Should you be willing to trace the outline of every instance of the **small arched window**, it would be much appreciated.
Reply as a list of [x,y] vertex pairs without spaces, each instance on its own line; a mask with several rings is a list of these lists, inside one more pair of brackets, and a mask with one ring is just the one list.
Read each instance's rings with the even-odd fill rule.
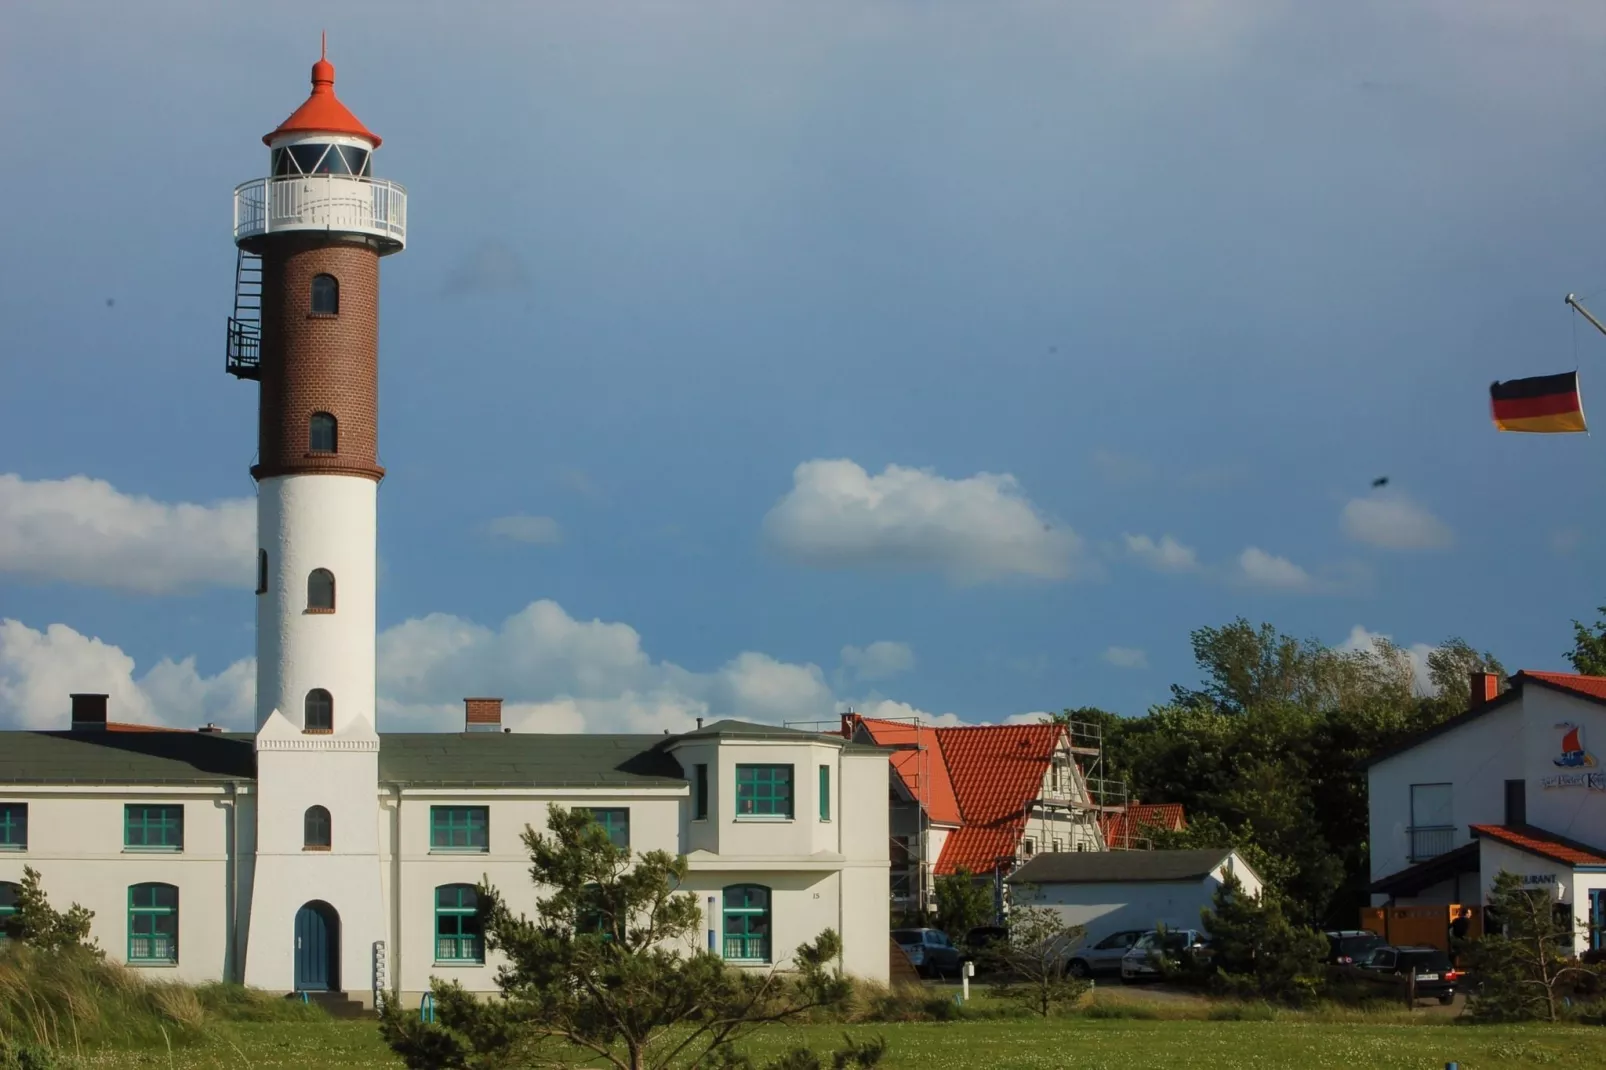
[[322,805],[314,805],[307,809],[304,816],[304,850],[328,850],[331,845],[332,830],[330,812]]
[[319,274],[313,277],[311,284],[310,309],[313,314],[330,315],[339,314],[339,285],[334,276],[327,274]]
[[267,592],[268,582],[268,557],[265,549],[259,549],[257,565],[257,580],[256,593],[261,594]]
[[306,695],[304,707],[304,732],[332,732],[332,696],[326,689],[311,689]]
[[333,453],[337,451],[338,438],[337,433],[337,422],[334,416],[325,412],[317,412],[311,416],[309,426],[309,451],[316,453]]
[[176,964],[178,960],[179,912],[179,893],[175,886],[159,883],[136,884],[128,887],[128,950],[127,961],[131,963]]
[[307,607],[309,611],[318,611],[333,612],[335,608],[335,579],[331,571],[321,568],[313,570],[309,575],[307,586]]
[[438,962],[484,963],[484,942],[476,886],[466,884],[440,885],[436,890],[435,931],[436,942],[435,957]]
[[770,933],[771,929],[770,889],[754,884],[731,885],[723,889],[724,959],[742,962],[769,962],[771,953]]

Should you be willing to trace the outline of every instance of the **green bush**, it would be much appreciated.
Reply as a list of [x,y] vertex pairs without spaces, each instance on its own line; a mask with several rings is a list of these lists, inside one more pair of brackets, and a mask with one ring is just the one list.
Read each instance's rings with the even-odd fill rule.
[[0,1036],[0,1070],[56,1070],[58,1063],[49,1049],[32,1044],[14,1043]]

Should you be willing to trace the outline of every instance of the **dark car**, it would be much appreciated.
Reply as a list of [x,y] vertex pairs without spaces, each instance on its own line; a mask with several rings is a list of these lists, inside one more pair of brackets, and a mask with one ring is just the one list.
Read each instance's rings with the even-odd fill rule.
[[962,955],[941,930],[929,928],[895,929],[891,935],[920,975],[926,977],[958,976],[961,970]]
[[1008,948],[1008,928],[1001,926],[980,926],[967,931],[962,944],[962,960],[974,962],[976,973],[990,972],[999,968],[1001,955]]
[[1109,934],[1090,946],[1079,947],[1073,952],[1066,965],[1067,972],[1073,977],[1082,978],[1120,973],[1122,959],[1138,939],[1145,935],[1147,930],[1138,929],[1119,931]]
[[1464,973],[1455,968],[1446,952],[1437,948],[1421,946],[1396,947],[1384,946],[1373,950],[1368,958],[1357,965],[1369,974],[1396,979],[1406,978],[1415,970],[1417,998],[1436,998],[1441,1004],[1450,1005]]
[[1387,941],[1381,936],[1368,930],[1339,930],[1325,932],[1329,947],[1326,963],[1334,965],[1358,965],[1365,962],[1376,948],[1388,946]]

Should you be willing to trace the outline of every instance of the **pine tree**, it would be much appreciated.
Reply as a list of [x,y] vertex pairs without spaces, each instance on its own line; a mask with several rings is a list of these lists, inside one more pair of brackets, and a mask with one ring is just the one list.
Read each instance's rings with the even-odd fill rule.
[[1499,1021],[1537,1019],[1555,1022],[1561,1017],[1561,998],[1568,988],[1601,973],[1598,968],[1583,965],[1571,957],[1574,939],[1570,910],[1563,921],[1550,896],[1545,891],[1523,888],[1519,876],[1503,871],[1497,874],[1489,896],[1487,916],[1500,918],[1504,932],[1489,932],[1466,945],[1467,971],[1478,979],[1478,986],[1469,1003],[1469,1012],[1476,1018]]
[[1009,911],[1007,940],[987,950],[988,962],[1012,980],[994,987],[995,995],[1018,1000],[1046,1019],[1057,1009],[1078,1000],[1090,987],[1086,981],[1070,976],[1065,969],[1069,952],[1086,933],[1082,926],[1067,926],[1059,912],[1050,907],[1027,905],[1038,893],[1031,885],[1017,885],[1012,892],[1021,903]]
[[992,889],[977,880],[968,869],[960,868],[954,874],[938,878],[935,885],[936,911],[935,925],[945,932],[956,945],[962,945],[971,930],[991,923],[995,916]]
[[1211,967],[1216,988],[1231,994],[1263,998],[1298,1005],[1312,1000],[1320,988],[1327,945],[1321,932],[1292,923],[1286,916],[1277,897],[1266,892],[1256,898],[1246,895],[1239,880],[1230,873],[1214,894],[1212,907],[1201,911],[1202,926],[1211,935]]
[[[478,889],[487,948],[508,959],[496,976],[502,999],[481,1001],[454,982],[433,981],[438,1023],[426,1023],[387,999],[380,1028],[385,1039],[412,1070],[476,1070],[513,1065],[610,1066],[617,1070],[660,1070],[700,1067],[740,1070],[752,1064],[734,1046],[766,1024],[791,1020],[818,1008],[840,1008],[850,996],[851,985],[833,964],[841,952],[840,938],[831,929],[796,950],[792,973],[739,971],[698,945],[702,917],[695,895],[678,890],[688,875],[687,860],[657,850],[634,856],[628,848],[616,846],[588,811],[566,809],[549,806],[547,834],[524,830],[534,885],[550,893],[538,900],[535,919],[513,913],[495,889],[483,883]],[[874,1066],[884,1049],[879,1041],[851,1044],[832,1058],[836,1068]],[[785,1070],[812,1070],[820,1060],[807,1050],[795,1050],[775,1064]]]
[[14,912],[5,927],[5,935],[25,945],[52,952],[75,950],[88,951],[98,956],[103,954],[90,935],[94,912],[75,902],[63,913],[52,908],[42,885],[41,875],[31,867],[25,866],[23,880],[18,888]]

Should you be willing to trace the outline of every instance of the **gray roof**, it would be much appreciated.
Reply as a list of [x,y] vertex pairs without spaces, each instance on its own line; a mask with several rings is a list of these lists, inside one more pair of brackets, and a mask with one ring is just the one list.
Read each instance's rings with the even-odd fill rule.
[[883,753],[888,749],[873,745],[853,742],[837,734],[801,730],[783,726],[758,724],[731,719],[723,719],[673,738],[680,740],[745,739],[791,742],[817,742],[838,746],[848,752]]
[[685,787],[684,771],[664,747],[675,737],[644,735],[504,733],[382,733],[378,773],[381,782],[420,787],[495,786],[587,787]]
[[169,731],[43,732],[13,731],[0,733],[0,784],[192,784],[252,780],[255,775],[255,757],[251,735]]
[[1096,852],[1068,852],[1039,854],[1007,878],[1010,882],[1026,884],[1099,883],[1119,883],[1199,880],[1208,875],[1231,853],[1230,847],[1175,850],[1131,850]]

